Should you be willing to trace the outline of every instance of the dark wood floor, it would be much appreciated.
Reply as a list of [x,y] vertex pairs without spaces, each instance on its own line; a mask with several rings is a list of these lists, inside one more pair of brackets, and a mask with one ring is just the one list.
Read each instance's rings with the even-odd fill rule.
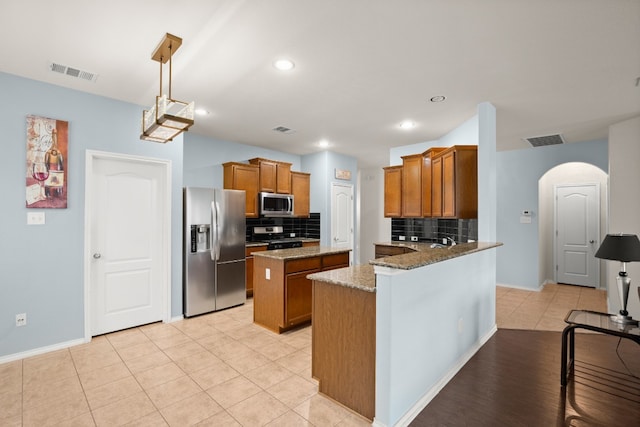
[[574,378],[564,390],[560,384],[561,332],[550,332],[500,329],[412,422],[410,426],[542,426],[640,426],[640,345],[625,339],[620,342],[619,353],[635,377],[630,375],[616,354],[619,338],[597,334],[576,333],[576,370]]

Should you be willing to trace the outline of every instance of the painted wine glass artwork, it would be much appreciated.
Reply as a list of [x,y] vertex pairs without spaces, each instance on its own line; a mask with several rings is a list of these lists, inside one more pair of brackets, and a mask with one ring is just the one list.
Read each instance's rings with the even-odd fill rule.
[[32,175],[34,179],[38,182],[40,189],[38,193],[38,200],[45,200],[46,198],[44,192],[44,181],[46,181],[49,176],[49,171],[47,166],[43,161],[39,161],[32,164]]
[[68,122],[44,117],[29,115],[27,119],[27,152],[26,158],[27,162],[26,185],[26,208],[67,208],[68,146]]

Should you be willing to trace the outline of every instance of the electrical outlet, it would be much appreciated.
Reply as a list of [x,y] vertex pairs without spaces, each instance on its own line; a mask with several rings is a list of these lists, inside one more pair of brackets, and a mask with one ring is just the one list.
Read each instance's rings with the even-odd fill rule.
[[416,242],[418,241],[418,237],[416,236],[411,236],[410,238],[412,242]]
[[400,241],[405,241],[406,239],[406,237],[402,235],[401,235],[398,237]]
[[270,268],[266,268],[265,271],[265,278],[266,280],[270,280]]
[[21,327],[19,326],[24,326],[27,324],[27,320],[26,313],[22,313],[20,314],[16,314],[16,326]]

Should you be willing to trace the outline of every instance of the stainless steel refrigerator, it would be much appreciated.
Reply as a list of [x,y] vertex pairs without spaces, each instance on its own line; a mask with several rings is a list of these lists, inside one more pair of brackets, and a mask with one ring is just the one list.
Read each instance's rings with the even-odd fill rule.
[[186,187],[183,191],[184,210],[183,215],[184,220],[183,299],[183,312],[186,317],[193,316],[242,304],[246,301],[245,266],[245,244],[246,240],[245,225],[245,191],[206,188]]

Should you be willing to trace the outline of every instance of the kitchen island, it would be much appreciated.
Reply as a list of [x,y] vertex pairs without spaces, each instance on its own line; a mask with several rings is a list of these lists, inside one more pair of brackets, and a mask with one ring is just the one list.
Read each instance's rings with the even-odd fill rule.
[[495,262],[495,249],[500,243],[473,242],[432,249],[429,244],[388,242],[379,245],[408,248],[407,253],[374,259],[369,264],[316,273],[307,276],[313,281],[312,374],[319,382],[319,391],[380,425],[403,424],[423,408],[495,331],[495,276],[487,272],[487,266]]
[[311,321],[312,313],[312,287],[311,280],[307,278],[308,274],[349,266],[349,249],[341,249],[317,246],[307,246],[307,247],[254,252],[253,281],[253,292],[254,322],[274,332],[279,333]]

